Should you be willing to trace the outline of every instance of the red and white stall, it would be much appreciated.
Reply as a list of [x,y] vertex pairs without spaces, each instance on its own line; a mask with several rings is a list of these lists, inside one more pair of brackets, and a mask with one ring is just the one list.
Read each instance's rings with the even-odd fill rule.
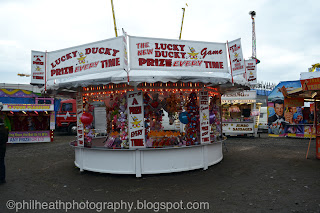
[[[128,174],[135,174],[138,178],[143,174],[168,173],[199,169],[206,169],[222,160],[222,142],[226,139],[222,136],[221,109],[221,94],[231,89],[231,79],[228,70],[226,43],[200,42],[125,36],[52,52],[46,53],[47,67],[46,87],[50,92],[59,93],[69,92],[70,96],[76,98],[77,106],[77,141],[70,143],[75,149],[75,164],[81,171],[85,170],[105,173]],[[93,125],[94,104],[99,104],[101,115],[105,117],[105,135]],[[163,131],[162,120],[164,114],[166,110],[170,123],[181,122],[180,131]]]

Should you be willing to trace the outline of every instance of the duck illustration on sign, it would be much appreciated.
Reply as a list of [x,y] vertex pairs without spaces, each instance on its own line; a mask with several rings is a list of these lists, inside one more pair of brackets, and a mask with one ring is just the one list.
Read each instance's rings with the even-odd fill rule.
[[194,59],[194,60],[198,59],[197,55],[200,53],[197,53],[195,49],[192,47],[190,48],[189,46],[189,48],[191,52],[192,53],[188,53],[190,57],[190,59]]
[[84,56],[84,55],[81,51],[79,54],[80,57],[76,59],[79,61],[79,64],[85,64],[85,58],[88,56]]
[[207,121],[208,119],[207,115],[204,113],[203,114],[203,121]]
[[37,71],[41,71],[41,69],[38,65],[35,70]]
[[133,118],[132,116],[133,122],[130,123],[132,123],[132,127],[135,128],[140,128],[141,126],[140,127],[141,119],[139,122],[138,119],[135,115]]
[[234,61],[239,62],[241,61],[241,60],[238,53],[236,51],[234,54],[234,58],[233,62],[236,62]]

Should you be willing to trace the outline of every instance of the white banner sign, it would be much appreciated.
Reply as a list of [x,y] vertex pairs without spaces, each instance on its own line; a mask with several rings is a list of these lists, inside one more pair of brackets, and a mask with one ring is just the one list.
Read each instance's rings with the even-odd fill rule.
[[243,56],[242,51],[241,40],[240,38],[233,41],[229,42],[228,41],[228,46],[230,61],[231,65],[232,73],[233,76],[245,73],[245,70]]
[[139,147],[145,147],[145,139],[144,122],[144,118],[143,97],[143,93],[140,91],[135,91],[131,92],[127,92],[127,101],[128,118],[128,122],[129,130],[128,134],[129,142],[129,146],[130,148]]
[[54,105],[52,104],[3,104],[3,107],[2,111],[43,111],[41,112],[48,111],[54,111]]
[[129,36],[130,53],[129,55],[130,59],[130,68],[137,70],[183,71],[189,71],[220,72],[228,72],[226,45],[225,43],[213,43],[205,42],[187,41],[175,40],[161,39],[138,37],[133,37]]
[[210,143],[210,137],[209,118],[209,102],[208,91],[200,91],[200,95],[199,99],[200,103],[200,134],[201,142],[202,144],[206,143]]
[[245,90],[245,91],[229,93],[222,95],[221,98],[222,102],[224,100],[256,100],[257,97],[256,92],[256,91]]
[[31,51],[31,84],[45,84],[45,52],[33,51]]
[[223,123],[223,133],[236,134],[243,134],[254,133],[254,124],[252,123]]
[[124,69],[124,60],[123,45],[123,37],[121,36],[116,38],[101,41],[70,48],[47,53],[47,78],[48,80],[52,79],[65,78],[77,75],[83,75],[95,73]]
[[247,81],[251,84],[257,84],[257,66],[256,61],[255,59],[251,59],[249,60],[245,60],[246,72],[247,77]]

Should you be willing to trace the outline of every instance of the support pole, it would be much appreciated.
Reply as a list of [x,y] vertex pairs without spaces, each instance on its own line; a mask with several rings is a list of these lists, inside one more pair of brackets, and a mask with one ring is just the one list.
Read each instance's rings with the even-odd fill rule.
[[[183,12],[182,20],[181,25],[180,33],[179,38],[180,41],[181,39],[182,32],[184,19],[185,12],[185,8],[182,8]],[[188,6],[187,3],[186,6]]]
[[118,37],[117,32],[116,22],[115,17],[114,8],[113,4],[113,0],[111,0],[112,11],[113,15],[114,27],[115,32],[115,36]]

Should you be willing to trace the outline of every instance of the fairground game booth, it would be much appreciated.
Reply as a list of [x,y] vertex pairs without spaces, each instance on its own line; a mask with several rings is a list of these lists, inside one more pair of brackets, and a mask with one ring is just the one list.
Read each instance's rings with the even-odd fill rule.
[[[81,171],[86,170],[105,173],[134,174],[139,177],[143,174],[167,173],[198,169],[206,169],[222,160],[222,144],[225,139],[222,135],[221,104],[221,94],[238,88],[242,85],[235,84],[233,88],[228,70],[226,43],[216,43],[174,40],[127,36],[121,36],[115,38],[52,52],[32,52],[33,59],[40,62],[43,56],[47,62],[46,89],[48,93],[68,95],[76,99],[77,107],[77,140],[70,143],[75,149],[75,164]],[[180,121],[180,131],[163,131],[162,122],[164,114],[168,115],[171,124]],[[104,121],[98,128],[93,125],[93,115],[96,103],[98,103],[100,114]]]
[[53,132],[55,128],[55,117],[53,99],[41,97],[40,89],[35,86],[16,84],[0,84],[0,101],[3,108],[0,113],[0,117],[4,120],[5,125],[9,131],[8,143],[27,143],[48,142],[52,142],[54,137]]

